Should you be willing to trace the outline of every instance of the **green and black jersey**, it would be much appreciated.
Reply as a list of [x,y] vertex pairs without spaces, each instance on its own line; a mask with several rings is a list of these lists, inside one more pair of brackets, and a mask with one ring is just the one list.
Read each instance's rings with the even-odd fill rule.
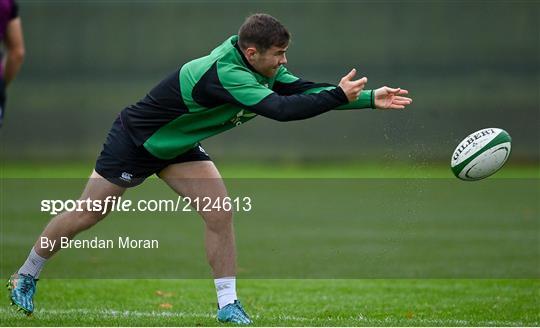
[[300,120],[315,116],[333,109],[366,108],[373,107],[372,90],[363,91],[359,99],[353,103],[349,103],[342,89],[333,85],[309,82],[293,76],[283,65],[273,78],[267,78],[257,73],[244,57],[237,44],[238,36],[232,36],[206,56],[189,62],[163,80],[141,100],[123,110],[121,114],[122,123],[137,146],[143,145],[151,154],[161,159],[171,159],[188,150],[200,141],[239,125],[258,115],[281,121]]

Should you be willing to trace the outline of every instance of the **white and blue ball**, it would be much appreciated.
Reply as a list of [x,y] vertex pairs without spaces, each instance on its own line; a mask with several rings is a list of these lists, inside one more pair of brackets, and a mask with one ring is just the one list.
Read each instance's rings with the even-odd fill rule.
[[451,161],[451,168],[456,177],[463,180],[471,181],[483,179],[493,174],[501,168],[507,160],[510,154],[511,148],[511,136],[505,131],[498,128],[486,128],[473,133],[466,137],[457,147],[453,153]]

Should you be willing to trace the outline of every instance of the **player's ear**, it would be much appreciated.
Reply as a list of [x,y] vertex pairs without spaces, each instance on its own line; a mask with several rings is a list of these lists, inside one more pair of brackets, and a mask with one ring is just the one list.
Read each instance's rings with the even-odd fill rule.
[[249,47],[244,51],[245,53],[245,57],[251,60],[254,58],[254,57],[258,52],[256,48],[254,47]]

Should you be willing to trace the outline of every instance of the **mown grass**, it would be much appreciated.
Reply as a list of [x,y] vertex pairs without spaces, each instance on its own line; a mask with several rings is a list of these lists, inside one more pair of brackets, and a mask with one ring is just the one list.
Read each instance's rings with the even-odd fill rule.
[[[313,280],[261,280],[239,280],[240,296],[256,325],[261,326],[539,326],[540,283],[536,280]],[[26,317],[5,305],[1,307],[2,325],[11,326],[215,326],[215,299],[212,281],[208,280],[53,280],[39,281],[39,291],[36,297],[37,312],[31,317]]]
[[[240,298],[258,326],[540,326],[540,281],[531,270],[533,279],[387,279],[331,279],[331,274],[324,279],[254,279],[245,273],[239,272],[238,289]],[[213,282],[209,279],[143,279],[55,279],[63,263],[59,257],[58,262],[52,261],[49,278],[46,269],[38,284],[38,291],[35,299],[36,311],[32,317],[27,317],[10,307],[7,299],[0,307],[1,326],[218,326],[215,317],[216,303]],[[451,172],[443,165],[430,168],[402,165],[397,167],[373,164],[288,164],[282,165],[217,163],[224,177],[235,178],[451,178]],[[86,163],[2,163],[2,178],[79,178],[87,176],[92,167]],[[518,246],[520,236],[529,236],[526,231],[537,229],[536,218],[538,206],[531,203],[529,209],[516,216],[516,226],[512,226],[512,221],[501,217],[500,228],[494,225],[480,219],[470,225],[485,237],[494,233],[507,242],[513,239]],[[44,222],[35,227],[28,227],[32,234],[28,240],[10,240],[2,233],[2,273],[21,261],[36,233]],[[273,231],[272,224],[252,219],[238,223],[239,245],[241,252],[255,243],[250,229],[262,228]],[[420,230],[414,230],[414,237],[429,236],[429,231],[460,232],[451,217],[439,220],[426,218],[426,235]],[[538,168],[533,166],[505,168],[493,178],[527,178],[538,179]],[[25,217],[32,214],[33,208],[13,210],[11,204],[3,204],[4,214]],[[361,227],[369,227],[385,241],[385,226],[369,221],[355,223]],[[177,223],[179,231],[193,229],[192,235],[200,237],[197,233],[200,223],[185,222]],[[202,243],[196,239],[187,253],[196,254],[203,262]],[[489,252],[489,248],[473,236],[464,235],[463,243],[478,240],[477,248]],[[105,223],[95,231],[117,231]],[[516,272],[509,268],[498,275],[511,277]],[[426,263],[418,266],[419,270],[437,270]],[[337,221],[335,229],[346,228],[347,221]],[[245,265],[248,251],[243,251],[240,263]],[[297,227],[285,235],[297,235],[301,228]],[[132,221],[134,230],[137,226],[146,227],[142,222]],[[291,272],[292,277],[302,276],[303,271]],[[419,258],[428,255],[436,248],[419,254]],[[171,262],[159,264],[164,267],[177,265]],[[325,222],[311,217],[313,224]],[[496,210],[504,215],[506,206]],[[3,193],[4,200],[14,196]],[[282,217],[283,225],[291,220]],[[122,215],[117,215],[116,220],[123,221]],[[514,229],[506,235],[503,229]],[[337,248],[343,240],[336,240]],[[17,252],[17,259],[9,257]],[[349,226],[351,234],[357,231]]]

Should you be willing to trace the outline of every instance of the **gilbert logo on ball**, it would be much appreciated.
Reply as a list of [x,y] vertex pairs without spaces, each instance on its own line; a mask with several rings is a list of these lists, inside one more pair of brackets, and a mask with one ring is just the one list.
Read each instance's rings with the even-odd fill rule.
[[453,153],[451,161],[451,168],[456,177],[460,179],[470,181],[483,179],[491,175],[500,169],[508,159],[511,149],[511,136],[505,131],[498,128],[486,128],[473,133],[466,137],[457,147]]

